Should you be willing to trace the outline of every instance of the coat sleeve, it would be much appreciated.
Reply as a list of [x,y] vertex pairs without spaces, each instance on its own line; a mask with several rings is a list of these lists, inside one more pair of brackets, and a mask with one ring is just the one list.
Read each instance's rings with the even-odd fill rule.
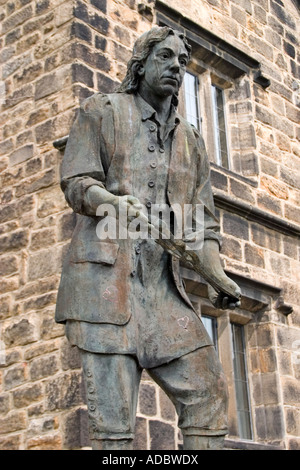
[[220,226],[219,221],[216,216],[210,177],[210,166],[208,156],[206,150],[204,141],[201,135],[194,128],[194,132],[197,142],[198,155],[197,162],[197,179],[195,197],[193,203],[201,205],[203,209],[204,240],[209,239],[216,240],[221,248],[222,238],[220,232]]
[[[102,141],[102,128],[103,118],[105,115],[105,120],[113,119],[112,112],[108,97],[105,95],[96,94],[85,100],[79,109],[74,123],[71,129],[68,140],[61,168],[61,187],[65,195],[66,200],[75,212],[85,215],[94,215],[85,197],[85,193],[90,186],[96,185],[105,188],[105,168],[106,164],[104,151],[105,145]],[[113,128],[106,121],[106,126]]]

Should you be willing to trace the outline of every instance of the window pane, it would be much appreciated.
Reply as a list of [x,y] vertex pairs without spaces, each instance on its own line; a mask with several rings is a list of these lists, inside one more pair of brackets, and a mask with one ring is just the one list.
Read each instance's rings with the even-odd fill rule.
[[251,419],[249,398],[245,351],[244,332],[242,325],[231,324],[233,351],[233,359],[234,373],[235,389],[237,408],[237,413],[239,433],[240,437],[244,439],[252,439]]
[[184,91],[185,97],[186,115],[186,119],[192,124],[200,131],[200,122],[199,103],[198,82],[198,78],[192,74],[188,72],[186,72],[184,80]]
[[228,152],[227,144],[226,125],[225,114],[224,99],[224,95],[223,90],[219,88],[214,85],[213,84],[211,88],[212,92],[214,128],[215,145],[216,163],[221,166],[227,168],[229,167]]
[[214,344],[216,351],[218,350],[217,343],[217,322],[216,318],[202,315],[201,318],[206,330]]

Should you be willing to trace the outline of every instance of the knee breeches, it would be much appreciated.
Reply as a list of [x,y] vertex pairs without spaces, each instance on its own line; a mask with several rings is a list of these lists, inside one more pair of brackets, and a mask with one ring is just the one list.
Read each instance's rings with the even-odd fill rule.
[[[166,393],[174,404],[178,415],[178,425],[184,435],[196,435],[219,436],[227,434],[227,383],[221,365],[215,351],[212,346],[206,346],[163,365],[146,370],[153,379]],[[86,388],[89,419],[89,429],[91,439],[130,439],[134,438],[135,419],[139,386],[142,370],[133,356],[109,354],[98,354],[81,351]]]

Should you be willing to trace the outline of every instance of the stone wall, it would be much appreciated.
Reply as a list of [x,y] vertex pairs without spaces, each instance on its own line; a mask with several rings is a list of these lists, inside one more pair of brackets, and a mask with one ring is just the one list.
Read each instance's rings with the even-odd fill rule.
[[[65,201],[59,186],[59,170],[63,152],[53,147],[53,142],[67,135],[80,101],[96,91],[110,92],[123,77],[134,39],[156,22],[154,2],[131,0],[39,0],[0,0],[1,34],[0,38],[1,92],[1,114],[0,173],[1,186],[0,215],[0,360],[0,449],[63,449],[84,448],[89,446],[86,430],[87,415],[78,352],[66,342],[63,327],[54,323],[54,310],[63,256],[67,249],[75,220]],[[266,90],[246,77],[242,79],[235,95],[229,96],[230,113],[234,117],[230,130],[233,165],[232,172],[212,166],[212,179],[215,192],[246,203],[295,226],[300,224],[299,108],[300,92],[299,11],[292,0],[169,0],[166,4],[259,61],[263,72],[272,82]],[[256,438],[259,442],[278,443],[289,448],[299,448],[299,348],[300,298],[299,239],[293,234],[286,234],[219,207],[222,231],[224,235],[223,258],[225,267],[230,271],[283,289],[284,300],[295,310],[289,317],[272,309],[262,317],[255,317],[247,326],[252,401],[255,411]],[[141,388],[138,410],[136,448],[173,449],[181,442],[173,407],[168,399],[145,374]],[[281,428],[270,430],[280,415]],[[271,394],[275,383],[278,393]]]

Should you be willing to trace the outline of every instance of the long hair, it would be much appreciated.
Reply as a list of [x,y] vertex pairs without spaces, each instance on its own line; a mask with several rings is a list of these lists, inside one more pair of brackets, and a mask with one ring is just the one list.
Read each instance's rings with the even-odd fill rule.
[[[141,65],[144,65],[154,46],[156,44],[163,41],[170,35],[176,35],[183,41],[190,59],[191,51],[191,47],[188,43],[185,35],[167,26],[163,27],[155,26],[138,38],[134,46],[132,56],[127,65],[127,72],[123,81],[116,92],[121,93],[135,94],[138,90],[141,78],[138,72]],[[172,102],[176,107],[178,104],[178,94],[173,94]]]

